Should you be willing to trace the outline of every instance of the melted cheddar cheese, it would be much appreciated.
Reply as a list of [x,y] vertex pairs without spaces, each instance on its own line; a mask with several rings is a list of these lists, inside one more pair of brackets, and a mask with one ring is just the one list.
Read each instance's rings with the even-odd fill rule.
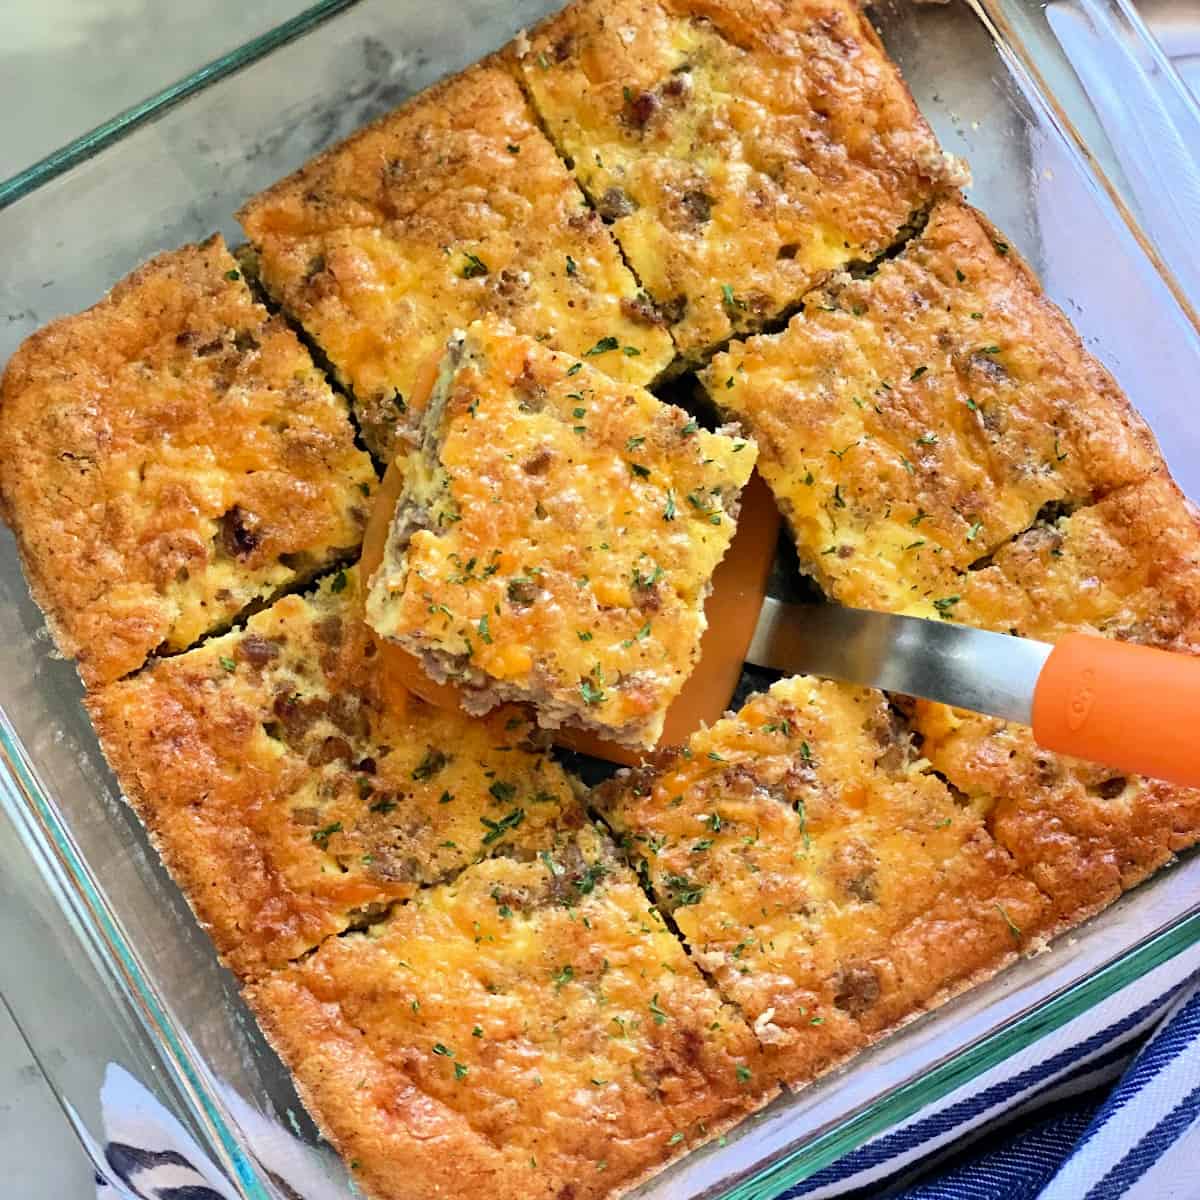
[[487,312],[502,315],[522,331],[577,355],[610,335],[638,352],[608,357],[602,365],[618,379],[646,384],[674,358],[670,336],[638,300],[638,288],[610,237],[537,127],[513,78],[486,62],[423,93],[248,203],[239,217],[258,253],[262,282],[323,350],[340,379],[356,397],[356,412],[369,447],[380,459],[388,457],[396,431],[414,416],[406,410],[419,370],[454,331]]
[[116,286],[107,298],[83,314],[59,319],[27,340],[10,361],[0,386],[0,492],[6,517],[15,531],[35,597],[43,608],[61,651],[75,660],[86,684],[97,686],[137,669],[155,649],[178,651],[229,622],[245,609],[350,552],[359,544],[375,478],[368,457],[356,448],[345,408],[285,324],[256,303],[220,238],[161,255]]
[[601,215],[606,218],[643,285],[671,321],[678,348],[693,362],[738,331],[752,330],[795,303],[823,275],[887,250],[952,172],[867,20],[853,0],[579,0],[518,44],[519,68],[543,122]]
[[694,664],[705,622],[702,604],[713,572],[733,537],[738,496],[754,465],[755,447],[744,439],[706,432],[683,410],[661,403],[642,389],[616,382],[591,365],[622,354],[623,346],[607,344],[581,362],[493,324],[477,324],[448,351],[441,380],[427,408],[422,445],[405,458],[405,485],[383,563],[371,584],[367,616],[376,631],[429,660],[432,670],[454,679],[483,710],[497,699],[531,700],[545,725],[578,724],[633,744],[654,745],[670,703]]
[[551,826],[578,821],[579,812],[569,778],[531,743],[529,723],[510,709],[479,721],[429,707],[413,697],[380,691],[384,683],[372,669],[374,643],[362,622],[356,571],[328,577],[314,597],[288,596],[250,619],[246,627],[94,693],[87,705],[118,778],[225,960],[240,974],[253,975],[293,958],[380,908],[493,853],[532,853]]
[[[924,738],[923,752],[956,787],[990,812],[990,826],[1028,875],[1050,897],[1061,920],[1072,924],[1115,898],[1200,837],[1200,793],[1052,754],[1037,746],[1027,728],[923,702],[916,708],[915,721]],[[1075,629],[1192,654],[1200,653],[1200,518],[1165,474],[1116,492],[1095,505],[1025,532],[965,580],[958,617],[971,624],[1051,641]]]
[[762,1044],[778,1057],[784,1080],[802,1083],[909,1017],[1000,966],[1036,941],[1044,905],[1036,888],[1017,874],[1008,854],[992,841],[976,810],[960,805],[911,749],[881,693],[797,676],[751,699],[740,712],[693,736],[682,751],[600,789],[598,805],[644,865],[656,896],[669,910],[696,960],[751,1023]]
[[249,991],[251,1003],[341,1152],[356,1163],[363,1184],[376,1196],[423,1200],[479,1192],[525,1200],[587,1200],[624,1190],[653,1169],[718,1133],[774,1092],[754,1038],[739,1016],[709,988],[625,868],[593,830],[584,828],[575,838],[559,838],[530,862],[499,858],[470,868],[450,884],[423,891],[376,926],[326,943],[310,960],[274,975]]
[[949,201],[937,204],[922,234],[868,278],[844,281],[810,296],[784,332],[735,344],[714,359],[702,378],[715,403],[745,424],[760,443],[760,466],[792,527],[804,566],[833,599],[856,606],[956,619],[964,585],[961,572],[1028,526],[1046,504],[1084,502],[1152,473],[1159,461],[1147,428],[1015,255],[968,207]]

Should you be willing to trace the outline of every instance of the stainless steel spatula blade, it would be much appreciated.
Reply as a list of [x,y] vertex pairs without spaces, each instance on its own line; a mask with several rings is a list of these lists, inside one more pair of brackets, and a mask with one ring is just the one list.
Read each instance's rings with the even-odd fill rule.
[[930,619],[901,616],[829,604],[793,605],[766,597],[746,661],[792,674],[810,674],[902,693],[1031,725],[1034,687],[1052,648],[1049,644]]

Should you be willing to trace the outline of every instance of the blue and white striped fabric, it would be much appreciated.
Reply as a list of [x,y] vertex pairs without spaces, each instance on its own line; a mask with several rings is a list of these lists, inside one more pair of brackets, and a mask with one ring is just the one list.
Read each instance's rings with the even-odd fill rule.
[[[1197,1200],[1200,1189],[1200,949],[1179,955],[1098,1006],[786,1193],[789,1200]],[[201,1200],[232,1200],[233,1191],[184,1130],[138,1083],[118,1068],[111,1068],[102,1096],[108,1144],[91,1148],[98,1167],[98,1200],[161,1200],[169,1195]],[[332,1181],[320,1156],[233,1096],[228,1098],[260,1161],[288,1194],[307,1200],[334,1200],[344,1194]]]
[[789,1191],[786,1200],[1115,1200],[1196,1200],[1200,1187],[1200,951],[1178,956],[1075,1020]]

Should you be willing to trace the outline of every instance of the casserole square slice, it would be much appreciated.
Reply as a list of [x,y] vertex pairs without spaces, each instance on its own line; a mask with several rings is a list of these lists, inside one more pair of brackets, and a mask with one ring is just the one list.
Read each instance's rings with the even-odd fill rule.
[[843,278],[810,296],[783,332],[735,344],[715,359],[702,378],[716,405],[746,426],[760,444],[760,467],[792,528],[803,565],[832,599],[854,606],[956,619],[961,573],[1034,522],[1043,507],[1084,504],[1155,472],[1162,463],[1151,434],[1104,368],[1088,354],[1064,315],[1047,300],[1028,268],[973,209],[949,199],[936,205],[920,235],[866,279]]
[[801,1085],[906,1021],[996,971],[1019,953],[1039,946],[1044,929],[1045,900],[988,833],[978,809],[958,801],[913,750],[908,735],[880,692],[795,676],[750,699],[745,706],[647,767],[619,775],[596,792],[596,804],[640,863],[655,895],[685,938],[693,959],[747,1019],[788,1084]]
[[644,384],[654,379],[675,357],[670,336],[644,302],[611,237],[541,132],[512,75],[487,61],[417,96],[247,203],[238,216],[258,253],[258,270],[268,291],[314,340],[355,399],[355,411],[368,446],[380,460],[388,458],[396,434],[418,416],[407,409],[419,370],[455,330],[488,313],[500,314],[522,331],[579,356],[609,336],[628,349],[597,361],[618,379]]
[[859,5],[847,0],[579,0],[517,42],[512,50],[539,116],[659,309],[669,319],[680,353],[696,364],[733,334],[754,330],[796,305],[806,291],[830,272],[870,261],[896,243],[941,188],[961,179],[962,173],[941,151]]
[[356,448],[347,410],[286,325],[257,304],[220,237],[155,257],[90,310],[54,322],[28,339],[11,359],[0,385],[0,498],[22,554],[31,588],[63,653],[75,659],[84,682],[91,688],[128,674],[158,650],[177,651],[232,622],[241,612],[357,550],[375,478],[368,456]]
[[372,928],[328,941],[310,958],[248,988],[248,997],[270,1039],[293,1071],[302,1097],[330,1141],[349,1160],[368,1193],[387,1200],[422,1200],[479,1193],[530,1200],[590,1200],[623,1192],[659,1167],[728,1127],[776,1093],[754,1038],[739,1015],[709,987],[603,837],[587,827],[572,838],[558,839],[529,861],[498,858],[470,867],[452,882],[423,891]]
[[[1113,899],[1200,838],[1200,791],[1179,787],[1040,750],[1027,728],[929,703],[917,705],[914,726],[924,737],[922,752],[971,803],[989,809],[989,828],[1054,904],[1063,921],[1076,922]],[[1200,517],[1164,473],[1115,492],[1097,504],[1034,527],[995,553],[988,564],[964,577],[959,618],[972,624],[1052,642],[1074,629],[1191,654],[1200,653]]]
[[287,596],[236,631],[92,694],[87,706],[117,779],[226,963],[240,975],[254,976],[303,954],[327,937],[375,917],[389,904],[492,854],[532,855],[552,827],[570,827],[582,818],[571,779],[531,741],[529,721],[509,709],[481,721],[438,710],[388,686],[385,676],[373,669],[374,641],[361,619],[362,598],[355,570],[327,577],[313,596]]
[[381,565],[370,584],[368,619],[376,631],[418,656],[432,677],[457,684],[467,709],[484,712],[499,701],[529,701],[546,727],[573,725],[631,745],[654,746],[667,708],[695,663],[705,622],[703,605],[712,574],[733,537],[739,495],[754,466],[755,446],[743,438],[705,431],[686,413],[591,366],[492,323],[478,323],[451,343],[425,413],[418,446],[403,459],[404,488]]

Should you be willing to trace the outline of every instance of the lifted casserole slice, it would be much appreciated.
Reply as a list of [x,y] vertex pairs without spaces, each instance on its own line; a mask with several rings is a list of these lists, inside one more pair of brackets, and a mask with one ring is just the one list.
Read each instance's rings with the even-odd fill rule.
[[352,391],[367,445],[381,460],[389,455],[397,426],[405,427],[416,373],[452,332],[486,313],[499,313],[521,330],[577,355],[612,337],[618,346],[595,361],[619,379],[646,384],[660,373],[675,355],[670,337],[646,305],[608,232],[539,130],[513,77],[487,62],[432,88],[319,157],[246,205],[239,217],[258,253],[261,281],[327,356],[342,384]]
[[[987,806],[994,835],[1049,897],[1063,920],[1075,922],[1107,903],[1200,838],[1200,792],[1048,753],[1036,746],[1028,728],[923,702],[916,709],[914,725],[924,736],[923,753],[972,803]],[[1029,530],[965,578],[958,618],[975,625],[1051,641],[1074,629],[1186,653],[1200,654],[1200,517],[1165,474],[1116,492],[1099,503]]]
[[381,566],[371,582],[367,613],[374,630],[419,656],[432,677],[457,684],[468,709],[481,712],[504,700],[530,701],[547,728],[569,723],[631,745],[654,746],[668,706],[694,664],[705,623],[703,604],[712,574],[733,536],[739,495],[752,470],[756,448],[743,439],[705,431],[686,413],[581,362],[493,324],[479,323],[452,340],[424,415],[420,445],[403,460],[404,487]]
[[679,350],[695,363],[732,334],[754,329],[790,308],[828,272],[873,259],[894,244],[942,186],[955,180],[959,170],[946,160],[866,18],[854,0],[580,0],[515,44],[523,78],[544,124],[614,233],[636,274],[671,325]]
[[711,990],[603,838],[589,828],[526,862],[498,858],[469,868],[451,883],[423,891],[371,928],[326,942],[312,957],[249,988],[248,997],[270,1039],[293,1071],[301,1094],[327,1137],[351,1163],[366,1191],[382,1200],[419,1200],[480,1194],[536,1200],[585,1200],[616,1194],[765,1103],[774,1092],[755,1040],[739,1015]]
[[87,703],[108,760],[166,862],[227,964],[244,977],[278,966],[417,890],[493,853],[531,855],[553,825],[569,827],[581,817],[570,780],[555,764],[529,743],[530,724],[510,710],[480,721],[441,711],[394,690],[386,694],[372,664],[374,642],[362,622],[356,572],[350,570],[327,579],[313,597],[288,596],[238,630],[92,694]]
[[355,447],[347,412],[293,334],[254,300],[220,237],[158,256],[119,284],[92,310],[54,322],[28,339],[11,359],[0,387],[0,498],[20,548],[30,585],[63,653],[75,659],[87,686],[99,685],[135,670],[156,650],[177,651],[229,623],[246,609],[358,548],[375,478],[368,457]]
[[1036,888],[1017,874],[1009,854],[992,840],[975,809],[959,803],[916,755],[880,692],[795,676],[752,698],[740,712],[693,736],[685,748],[660,756],[659,764],[619,775],[599,790],[597,804],[641,862],[657,899],[671,914],[697,962],[745,1016],[789,1083],[802,1084],[903,1022],[991,973],[1041,939],[1044,903]]
[[1160,461],[1151,435],[1106,371],[1087,353],[1063,314],[1048,301],[1028,269],[972,209],[952,200],[937,204],[921,234],[867,279],[843,279],[812,296],[783,332],[732,345],[704,373],[705,388],[723,411],[744,422],[760,444],[760,466],[794,532],[803,565],[832,598],[849,605],[956,619],[961,572],[1031,524],[1045,505],[1084,503],[1154,472]]

